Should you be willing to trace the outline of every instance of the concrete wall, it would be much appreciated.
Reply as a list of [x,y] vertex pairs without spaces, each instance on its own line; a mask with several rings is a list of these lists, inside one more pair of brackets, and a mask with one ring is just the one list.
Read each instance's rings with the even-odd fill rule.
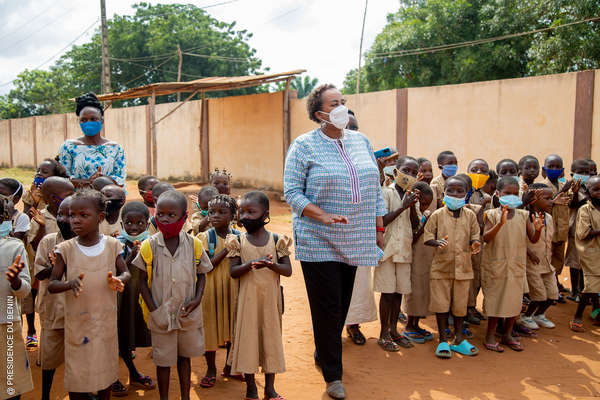
[[459,171],[465,171],[469,162],[475,158],[482,158],[488,161],[491,167],[504,157],[517,160],[527,154],[533,154],[541,160],[550,153],[559,153],[564,159],[565,167],[570,165],[573,152],[573,131],[575,100],[576,74],[561,74],[531,78],[514,79],[435,87],[408,89],[408,112],[407,153],[416,157],[427,157],[434,162],[439,151],[450,150],[455,152],[459,161]]
[[593,116],[592,135],[592,139],[591,158],[600,162],[600,70],[596,70],[595,73],[594,99]]
[[[104,126],[106,138],[115,141],[123,146],[126,154],[126,162],[128,174],[137,176],[146,174],[146,107],[142,106],[136,107],[113,109],[111,108],[106,111],[104,119],[105,121]],[[72,133],[81,136],[81,130],[77,124],[78,134],[74,129]]]
[[5,167],[10,165],[10,149],[9,126],[9,120],[0,120],[0,149],[2,149],[0,152],[0,166]]
[[262,187],[282,190],[283,158],[283,92],[210,99],[208,105],[210,169],[219,168],[226,168],[233,176],[234,183],[241,183],[255,187]]
[[33,117],[28,118],[16,119],[12,120],[12,143],[13,159],[14,165],[19,167],[24,166],[35,166],[33,146],[34,137],[33,130]]
[[50,115],[42,117],[36,117],[36,133],[38,160],[38,165],[44,158],[55,158],[60,147],[64,141],[65,123],[65,116],[60,114],[58,115]]

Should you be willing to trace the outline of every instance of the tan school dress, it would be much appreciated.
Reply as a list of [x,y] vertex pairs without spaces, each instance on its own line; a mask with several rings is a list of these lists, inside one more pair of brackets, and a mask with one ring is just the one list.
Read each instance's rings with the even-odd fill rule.
[[[206,274],[206,284],[202,300],[202,306],[204,326],[205,344],[206,351],[216,351],[219,347],[232,340],[235,318],[235,308],[237,304],[237,291],[238,281],[232,278],[231,279],[229,258],[225,257],[221,263],[213,267],[213,270]],[[219,254],[225,247],[225,240],[217,235],[217,244],[213,254]],[[209,248],[207,232],[202,232],[197,235],[205,249]]]
[[403,296],[403,303],[402,308],[405,313],[410,316],[421,317],[425,317],[430,314],[428,307],[430,298],[430,271],[434,253],[434,247],[424,245],[423,234],[412,247],[413,257],[411,269],[411,293]]
[[60,243],[57,248],[67,266],[65,279],[69,281],[84,273],[83,290],[77,298],[72,291],[65,292],[65,390],[69,392],[92,392],[106,389],[118,379],[117,301],[117,294],[107,284],[107,273],[112,270],[113,276],[117,276],[115,264],[116,259],[122,250],[122,244],[116,238],[104,236],[106,243],[103,251],[95,257],[87,257],[76,243],[77,238]]
[[[501,227],[495,238],[484,247],[481,268],[481,276],[484,299],[484,310],[487,315],[493,317],[513,317],[519,315],[522,305],[523,287],[526,271],[527,243],[527,225],[528,211],[516,209],[513,218],[507,220],[505,224]],[[486,212],[485,217],[492,225],[496,225],[501,219],[501,208],[496,208]]]
[[[251,374],[256,374],[261,366],[263,373],[280,373],[285,372],[285,362],[282,339],[282,301],[280,287],[280,275],[267,268],[263,268],[251,271],[239,278],[239,288],[237,314],[235,329],[235,338],[231,352],[232,372]],[[241,262],[245,263],[271,254],[279,258],[290,255],[291,239],[281,234],[276,245],[272,234],[267,244],[262,247],[256,247],[249,242],[245,233],[238,237],[234,235],[229,235],[226,240],[226,246],[229,251],[228,257],[241,257]]]
[[600,293],[600,235],[590,240],[584,240],[588,235],[591,230],[600,230],[600,211],[593,206],[589,201],[580,208],[577,217],[575,240],[584,276],[584,286],[583,293]]

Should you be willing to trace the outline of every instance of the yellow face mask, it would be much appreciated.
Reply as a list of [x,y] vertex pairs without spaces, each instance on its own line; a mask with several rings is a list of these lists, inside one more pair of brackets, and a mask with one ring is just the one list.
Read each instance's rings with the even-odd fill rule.
[[472,182],[472,186],[474,190],[478,190],[482,188],[485,184],[489,178],[489,175],[487,174],[470,173],[467,175],[471,178]]
[[396,169],[394,169],[394,175],[395,183],[401,188],[406,191],[407,190],[411,188],[413,184],[417,182],[416,178],[407,174],[403,173]]

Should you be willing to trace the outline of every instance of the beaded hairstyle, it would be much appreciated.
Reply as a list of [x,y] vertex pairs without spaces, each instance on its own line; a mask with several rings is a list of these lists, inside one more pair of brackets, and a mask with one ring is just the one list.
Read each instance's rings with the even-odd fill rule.
[[223,176],[227,177],[228,180],[231,181],[232,176],[226,169],[220,170],[218,169],[220,168],[215,168],[215,170],[211,173],[209,177],[209,181],[212,182],[214,178],[215,178],[218,176]]
[[237,213],[237,208],[238,210],[237,202],[234,198],[228,195],[219,194],[211,200],[210,200],[208,204],[209,208],[210,208],[216,205],[221,205],[229,208],[234,217]]

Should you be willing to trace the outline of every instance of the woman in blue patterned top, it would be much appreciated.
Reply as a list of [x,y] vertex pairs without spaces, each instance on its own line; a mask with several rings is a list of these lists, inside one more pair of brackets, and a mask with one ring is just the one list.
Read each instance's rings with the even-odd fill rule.
[[311,312],[316,351],[315,362],[321,367],[330,397],[338,399],[346,396],[342,381],[342,350],[341,335],[352,294],[353,285],[357,266],[376,266],[383,253],[383,217],[386,213],[379,180],[379,172],[369,140],[361,133],[344,129],[348,122],[348,112],[341,94],[332,84],[318,86],[308,97],[307,108],[310,119],[321,124],[320,128],[298,137],[291,145],[286,158],[284,178],[284,194],[293,211],[293,221],[296,258],[301,261]]
[[98,99],[94,93],[89,93],[77,98],[76,114],[79,118],[79,122],[84,135],[76,139],[70,139],[65,141],[59,150],[59,162],[65,167],[72,182],[76,187],[89,186],[93,180],[101,176],[105,176],[111,179],[115,184],[124,187],[126,175],[125,153],[120,144],[108,140],[100,135],[102,128],[104,111]]

